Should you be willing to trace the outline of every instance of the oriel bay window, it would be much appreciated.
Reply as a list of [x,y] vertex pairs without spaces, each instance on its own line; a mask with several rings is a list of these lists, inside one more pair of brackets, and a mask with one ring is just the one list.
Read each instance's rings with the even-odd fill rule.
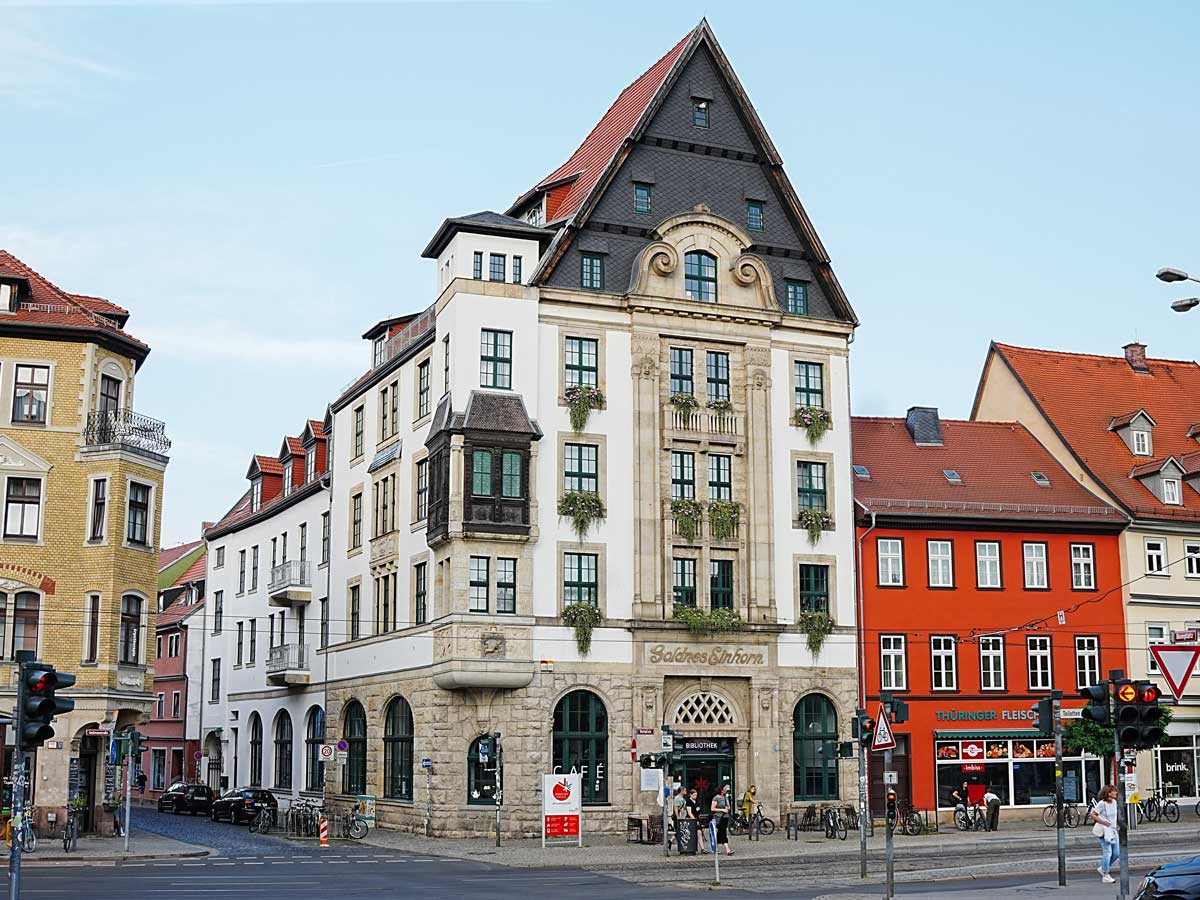
[[529,523],[528,466],[529,451],[525,448],[508,448],[500,446],[478,447],[469,442],[464,448],[466,458],[469,462],[466,473],[468,480],[464,510],[464,524],[486,530],[525,533]]
[[479,496],[491,496],[493,492],[492,478],[493,460],[493,453],[488,450],[475,450],[472,454],[472,494]]
[[608,802],[608,767],[607,758],[608,724],[606,707],[599,697],[589,691],[575,690],[563,697],[555,707],[553,719],[552,748],[552,764],[556,772],[577,772],[581,774],[582,798],[583,804],[604,804]]
[[391,700],[386,708],[384,734],[384,796],[390,799],[413,800],[413,745],[414,727],[411,707],[405,698],[397,696]]
[[802,698],[795,708],[793,716],[793,758],[794,800],[801,801],[832,800],[838,798],[838,781],[837,744],[839,739],[836,712],[831,701],[823,695],[814,693]]

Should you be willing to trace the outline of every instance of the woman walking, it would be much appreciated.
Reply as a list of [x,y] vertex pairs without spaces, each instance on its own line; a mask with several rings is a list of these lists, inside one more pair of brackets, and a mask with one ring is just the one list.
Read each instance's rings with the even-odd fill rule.
[[726,783],[712,799],[710,809],[716,823],[717,844],[724,847],[726,855],[733,855],[733,851],[730,847],[728,841],[728,823],[730,808],[729,787]]
[[1110,884],[1115,882],[1110,873],[1110,867],[1117,858],[1119,849],[1117,829],[1118,810],[1116,801],[1117,789],[1111,785],[1105,785],[1101,789],[1089,814],[1094,821],[1093,834],[1099,838],[1101,848],[1100,865],[1096,868],[1102,877],[1102,882]]

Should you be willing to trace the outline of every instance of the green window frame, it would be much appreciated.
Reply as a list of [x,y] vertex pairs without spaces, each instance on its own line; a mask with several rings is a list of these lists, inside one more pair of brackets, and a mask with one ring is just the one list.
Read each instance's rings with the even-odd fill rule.
[[723,454],[708,454],[708,479],[709,499],[713,501],[728,501],[732,499],[731,463],[731,456]]
[[490,557],[470,556],[469,561],[469,611],[485,613],[489,612],[490,578]]
[[427,619],[427,592],[428,588],[427,573],[427,562],[422,562],[414,565],[414,622],[418,625],[425,624]]
[[691,251],[684,256],[685,292],[688,298],[696,301],[713,303],[717,301],[717,261],[714,256],[702,251]]
[[764,205],[762,201],[751,200],[747,202],[747,229],[753,231],[764,231]]
[[475,251],[473,257],[473,278],[476,280],[482,280],[483,255],[481,251]]
[[714,609],[725,609],[732,610],[734,606],[733,560],[710,560],[710,589],[709,593],[710,607]]
[[564,343],[564,379],[566,388],[584,385],[592,387],[598,387],[598,355],[599,341],[593,338],[567,337]]
[[794,390],[796,407],[824,407],[824,389],[823,366],[817,363],[794,361]]
[[706,351],[706,380],[707,398],[709,402],[730,400],[730,377],[729,354],[725,352]]
[[581,288],[587,290],[605,290],[604,258],[603,254],[589,253],[581,253]]
[[671,347],[669,353],[670,375],[670,391],[671,395],[680,394],[693,394],[694,390],[693,373],[693,351],[689,348]]
[[[497,763],[495,753],[494,738],[490,735],[481,735],[471,743],[468,753],[467,804],[473,805],[495,806]],[[480,759],[480,745],[481,741],[488,741],[491,752],[486,763]]]
[[643,214],[651,212],[651,197],[652,189],[650,184],[646,183],[634,183],[634,212]]
[[514,451],[503,451],[502,459],[501,496],[505,498],[521,498],[523,494],[523,459],[521,453]]
[[413,760],[414,726],[411,707],[405,698],[397,696],[389,702],[385,712],[384,747],[384,796],[389,799],[413,800]]
[[838,775],[838,736],[836,711],[831,701],[823,695],[814,693],[802,698],[794,709],[793,722],[794,801],[839,800]]
[[696,566],[697,560],[693,558],[673,558],[672,565],[673,605],[695,608],[697,603],[696,592]]
[[800,564],[798,574],[798,583],[800,611],[829,614],[829,567],[825,565]]
[[494,491],[493,484],[493,453],[489,450],[477,450],[472,451],[472,496],[492,496]]
[[584,553],[566,552],[563,556],[563,604],[584,603],[598,608],[598,555],[593,553]]
[[798,503],[799,509],[827,510],[826,469],[826,464],[808,461],[797,461],[797,483]]
[[522,255],[513,255],[512,272],[512,284],[518,284],[522,283]]
[[365,794],[366,789],[367,749],[367,725],[365,712],[359,701],[353,700],[347,705],[344,717],[343,735],[348,744],[346,763],[343,766],[342,793],[350,795]]
[[598,446],[589,444],[567,443],[564,447],[564,490],[569,492],[584,491],[594,493],[598,493]]
[[512,332],[487,329],[481,329],[480,372],[480,386],[486,388],[511,389],[512,357]]
[[506,279],[507,259],[505,254],[489,253],[489,280],[495,282],[504,282]]
[[672,499],[695,499],[695,454],[687,451],[672,451],[671,460],[672,465],[671,478]]
[[581,802],[585,805],[607,804],[608,800],[608,715],[603,701],[590,691],[575,690],[560,699],[554,710],[552,740],[552,764],[557,772],[580,772],[582,791]]
[[496,613],[501,614],[516,614],[517,562],[516,558],[496,558]]
[[808,295],[809,287],[807,282],[791,279],[785,279],[785,311],[791,314],[802,315],[808,315]]

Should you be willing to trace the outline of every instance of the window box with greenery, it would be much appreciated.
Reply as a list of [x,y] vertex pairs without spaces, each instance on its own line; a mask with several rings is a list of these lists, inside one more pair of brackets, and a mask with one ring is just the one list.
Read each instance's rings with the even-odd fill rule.
[[563,623],[573,628],[577,648],[581,656],[589,655],[593,629],[603,621],[603,615],[597,606],[586,602],[573,602],[565,605],[562,614]]
[[570,519],[575,532],[581,543],[595,520],[605,518],[606,512],[603,502],[597,493],[590,491],[567,491],[560,498],[558,505],[558,515]]
[[731,540],[737,537],[740,512],[740,504],[730,500],[716,500],[708,503],[708,511],[711,535],[715,540]]
[[828,636],[832,633],[834,626],[833,620],[828,613],[820,611],[803,611],[798,614],[797,625],[800,631],[806,635],[806,646],[815,659],[819,654]]
[[693,543],[700,532],[701,522],[703,514],[703,504],[693,499],[673,499],[671,503],[671,512],[674,519],[677,533],[689,543]]
[[732,401],[728,399],[714,399],[708,401],[706,405],[709,410],[715,414],[722,415],[728,415],[733,413],[734,409]]
[[815,444],[829,429],[831,424],[831,417],[830,412],[822,407],[812,406],[801,406],[794,410],[791,421],[792,425],[804,429],[811,444]]
[[696,411],[699,407],[699,401],[692,393],[678,392],[670,395],[669,402],[675,411],[683,415],[690,415]]
[[672,620],[686,624],[690,634],[697,636],[737,632],[743,630],[745,623],[737,612],[731,609],[716,609],[708,611],[689,606],[675,605]]
[[811,545],[816,545],[820,539],[823,531],[832,529],[833,523],[831,515],[824,509],[806,508],[800,510],[797,517],[797,525],[806,530]]
[[586,426],[592,410],[601,409],[604,404],[604,395],[598,388],[590,385],[582,384],[566,388],[564,395],[569,414],[572,430],[577,434],[582,432]]

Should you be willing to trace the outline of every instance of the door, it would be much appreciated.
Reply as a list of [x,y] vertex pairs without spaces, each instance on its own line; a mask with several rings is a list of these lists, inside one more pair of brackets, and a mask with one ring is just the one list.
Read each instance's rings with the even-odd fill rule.
[[120,405],[121,381],[108,375],[102,375],[100,385],[99,404],[98,440],[103,443],[110,442],[115,438],[118,422],[118,412]]
[[723,785],[728,785],[731,809],[737,804],[734,795],[734,763],[732,759],[711,757],[684,758],[679,770],[683,787],[689,791],[694,787],[698,792],[698,800],[701,818],[706,820],[710,813],[712,799]]
[[[913,798],[911,779],[911,758],[909,752],[909,735],[895,734],[896,746],[893,752],[893,770],[897,772],[897,795],[900,800],[912,802],[916,808],[929,808],[934,801],[934,797]],[[868,752],[870,774],[869,803],[872,816],[881,817],[885,812],[885,797],[886,789],[883,783],[884,757],[883,752]]]
[[98,763],[98,753],[94,752],[82,752],[79,761],[79,770],[78,795],[85,798],[86,804],[79,812],[79,833],[93,832],[94,828],[93,816],[96,803],[95,790],[95,774]]

